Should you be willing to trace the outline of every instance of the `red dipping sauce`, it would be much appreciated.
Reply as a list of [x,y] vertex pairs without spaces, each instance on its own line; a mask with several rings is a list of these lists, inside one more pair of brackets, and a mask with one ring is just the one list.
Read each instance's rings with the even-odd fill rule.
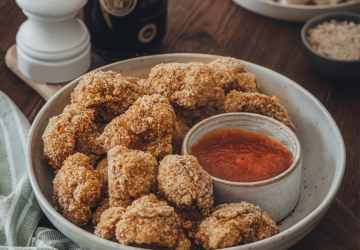
[[254,182],[266,180],[274,177],[286,171],[293,164],[293,157],[292,153],[277,141],[264,134],[259,134],[241,129],[226,130],[224,129],[216,129],[206,135],[191,147],[190,151],[198,160],[201,166],[211,175],[220,179],[235,182]]

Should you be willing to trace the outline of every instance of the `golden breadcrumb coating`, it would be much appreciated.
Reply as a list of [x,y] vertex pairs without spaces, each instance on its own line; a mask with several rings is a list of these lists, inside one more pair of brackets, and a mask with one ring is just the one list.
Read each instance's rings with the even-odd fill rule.
[[109,198],[109,203],[110,207],[123,207],[125,208],[131,205],[133,201],[133,199],[123,199]]
[[158,168],[157,160],[151,154],[136,150],[132,150],[122,146],[117,146],[108,151],[109,196],[112,198],[121,199],[128,199],[131,197],[138,198],[156,190],[156,179]]
[[129,127],[125,120],[125,114],[115,118],[104,128],[104,131],[97,139],[100,145],[107,151],[116,146],[119,145],[125,146],[132,149],[142,149],[143,145],[141,137],[132,132]]
[[176,117],[176,123],[175,121],[176,126],[172,137],[172,144],[173,154],[177,154],[180,155],[181,153],[181,149],[183,140],[185,136],[190,129],[192,121],[189,119],[180,114],[177,114]]
[[107,157],[106,157],[101,160],[95,165],[95,169],[99,172],[100,178],[101,179],[99,179],[103,186],[102,187],[102,195],[105,197],[109,197],[108,182],[108,164]]
[[54,169],[58,170],[61,168],[64,161],[67,157],[77,152],[82,153],[90,157],[92,165],[105,151],[98,145],[96,139],[100,134],[97,126],[94,121],[95,117],[94,115],[95,111],[92,109],[85,109],[76,103],[65,107],[63,113],[50,119],[49,123],[46,128],[42,137],[44,144],[43,153],[45,158]]
[[228,57],[224,57],[217,59],[212,62],[208,64],[210,68],[212,68],[217,76],[220,78],[220,85],[224,90],[227,93],[232,90],[236,90],[246,92],[258,92],[260,86],[256,78],[255,74],[247,72],[245,69],[245,65],[239,60],[234,58]]
[[95,228],[100,221],[101,216],[103,212],[109,208],[110,208],[109,199],[110,198],[107,198],[103,199],[95,211],[95,212],[92,213],[92,223],[91,223],[93,228]]
[[141,97],[144,93],[142,86],[138,83],[142,81],[136,78],[128,77],[124,77],[112,71],[104,72],[100,70],[92,72],[84,76],[71,94],[71,99],[72,103],[78,103],[87,108],[96,108],[104,121],[109,121],[113,118],[123,113],[135,102],[137,98]]
[[219,85],[220,80],[214,72],[208,65],[202,63],[192,62],[190,63],[175,63],[159,64],[152,68],[148,80],[150,87],[150,91],[155,94],[159,94],[169,99],[170,103],[176,106],[188,109],[195,109],[210,103],[217,103],[223,99],[224,92]]
[[181,206],[178,206],[160,194],[158,192],[158,199],[162,201],[165,201],[169,206],[173,207],[176,213],[179,217],[181,219],[182,227],[187,233],[187,235],[190,239],[192,243],[192,245],[191,250],[195,245],[196,249],[198,246],[191,240],[196,237],[195,236],[196,230],[198,226],[205,217],[202,212],[196,205],[192,205],[186,209]]
[[279,233],[280,232],[276,225],[276,224],[266,212],[261,212],[260,208],[244,201],[240,203],[223,204],[216,207],[210,216],[202,221],[197,230],[195,237],[195,243],[200,244],[206,249],[214,249],[231,247],[232,246],[254,242],[270,237]]
[[141,244],[145,244],[150,245],[155,244],[159,247],[165,247],[169,249],[186,250],[190,249],[191,244],[189,239],[184,234],[181,227],[181,220],[172,207],[168,205],[165,201],[158,200],[156,196],[151,194],[134,201],[132,205],[128,207],[120,220],[116,226],[116,237],[119,242],[126,245]]
[[126,112],[125,114],[118,117],[113,120],[105,127],[104,131],[98,139],[99,143],[103,146],[104,149],[108,150],[117,145],[125,146],[132,149],[136,149],[150,153],[161,160],[166,155],[172,153],[172,148],[171,144],[172,140],[172,135],[175,128],[175,120],[176,116],[172,107],[167,99],[159,95],[145,95],[137,100]]
[[111,207],[104,211],[101,215],[101,217],[99,223],[98,223],[94,232],[95,235],[105,239],[111,239],[115,237],[115,233],[116,225],[121,219],[122,215],[125,213],[126,209],[122,207]]
[[176,118],[174,110],[167,99],[162,96],[158,95],[145,95],[137,100],[126,112],[125,120],[132,131],[137,134],[144,134],[144,139],[149,140],[164,136],[166,134],[172,134],[175,127],[175,118]]
[[94,229],[99,222],[101,216],[104,211],[111,207],[120,207],[125,208],[131,205],[133,200],[131,199],[124,199],[126,200],[110,198],[107,198],[103,199],[97,208],[95,212],[93,212],[92,217],[92,226]]
[[185,155],[181,156],[177,155],[168,155],[159,163],[158,184],[159,195],[164,197],[177,206],[186,209],[191,210],[193,205],[194,206],[198,207],[201,211],[203,215],[208,215],[210,209],[213,203],[213,189],[211,176],[201,166],[196,158],[191,155]]
[[172,153],[172,135],[170,134],[166,134],[162,137],[159,137],[153,140],[151,140],[147,142],[142,146],[144,146],[142,150],[146,152],[150,153],[159,160],[163,159],[166,155],[168,155]]
[[[129,81],[134,82],[143,89],[144,93],[144,94],[149,95],[153,94],[150,91],[150,86],[148,80],[146,79],[132,78],[134,79]],[[128,77],[127,79],[129,79]]]
[[92,214],[91,208],[96,206],[97,202],[101,200],[101,189],[102,185],[99,179],[100,177],[97,171],[94,171],[92,165],[91,167],[89,157],[80,153],[76,153],[66,159],[63,166],[56,175],[53,181],[53,194],[54,192],[53,200],[55,204],[66,219],[79,226],[87,224]]
[[280,103],[278,99],[274,96],[271,98],[265,95],[257,93],[248,93],[240,92],[233,90],[227,95],[224,104],[223,108],[224,112],[247,112],[261,114],[272,118],[277,120],[281,122],[290,128],[294,131],[297,131],[291,120],[286,110]]

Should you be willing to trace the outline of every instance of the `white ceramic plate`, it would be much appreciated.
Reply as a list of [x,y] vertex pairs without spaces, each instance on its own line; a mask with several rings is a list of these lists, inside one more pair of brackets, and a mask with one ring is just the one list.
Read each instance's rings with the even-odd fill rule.
[[[331,205],[339,189],[345,168],[345,149],[343,139],[336,124],[331,116],[321,103],[313,96],[299,85],[287,78],[273,71],[251,63],[244,62],[248,71],[255,73],[261,85],[260,92],[271,96],[275,94],[288,111],[298,131],[296,133],[302,144],[303,152],[303,167],[299,202],[292,213],[284,219],[279,227],[282,233],[267,239],[246,245],[230,248],[239,250],[250,249],[255,250],[286,249],[295,244],[310,232],[321,220]],[[31,128],[28,140],[28,166],[31,183],[38,201],[45,214],[50,220],[62,233],[85,249],[135,249],[131,247],[125,246],[95,236],[84,229],[76,226],[68,221],[51,206],[52,188],[52,182],[54,174],[52,169],[43,158],[42,153],[43,143],[41,137],[51,117],[60,114],[65,106],[70,103],[70,94],[79,81],[81,77],[72,82],[62,89],[49,100],[40,111],[35,119]],[[171,62],[211,62],[219,56],[199,54],[166,54],[132,59],[111,64],[99,69],[105,70],[112,70],[127,76],[132,76],[142,78],[147,78],[151,68],[157,64]]]
[[237,4],[248,10],[261,15],[272,18],[281,20],[299,22],[305,22],[314,17],[321,14],[332,12],[344,11],[355,12],[360,12],[360,0],[354,0],[337,4],[325,5],[308,5],[286,4],[282,4],[278,2],[269,1],[265,0],[232,0]]

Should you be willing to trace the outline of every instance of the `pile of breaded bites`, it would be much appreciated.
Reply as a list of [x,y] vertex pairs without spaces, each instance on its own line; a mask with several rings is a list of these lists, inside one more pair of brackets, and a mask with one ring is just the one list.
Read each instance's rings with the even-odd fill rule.
[[85,75],[71,94],[71,105],[66,106],[62,114],[51,118],[42,138],[44,142],[43,154],[48,163],[54,168],[56,175],[53,181],[54,201],[56,207],[66,219],[79,226],[91,223],[95,235],[127,245],[155,248],[174,249],[209,249],[224,248],[257,241],[280,233],[275,223],[268,214],[258,207],[246,202],[219,205],[213,209],[213,190],[211,177],[201,166],[195,157],[190,155],[180,155],[182,141],[185,135],[194,124],[213,115],[229,112],[248,112],[261,114],[274,118],[296,131],[287,112],[275,96],[271,97],[257,93],[260,87],[255,75],[246,71],[243,63],[233,58],[220,58],[208,64],[195,62],[159,64],[152,69],[148,79],[141,79],[123,76],[114,72],[95,71]]

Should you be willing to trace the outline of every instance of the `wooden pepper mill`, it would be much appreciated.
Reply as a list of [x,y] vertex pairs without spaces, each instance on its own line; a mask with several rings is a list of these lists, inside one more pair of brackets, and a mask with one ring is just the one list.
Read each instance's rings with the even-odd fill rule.
[[91,60],[90,37],[88,30],[82,21],[76,18],[77,13],[86,4],[87,0],[54,0],[50,1],[46,0],[16,0],[16,2],[28,18],[20,27],[16,37],[18,66],[22,74],[36,82],[59,83],[70,81],[86,72],[89,69]]

